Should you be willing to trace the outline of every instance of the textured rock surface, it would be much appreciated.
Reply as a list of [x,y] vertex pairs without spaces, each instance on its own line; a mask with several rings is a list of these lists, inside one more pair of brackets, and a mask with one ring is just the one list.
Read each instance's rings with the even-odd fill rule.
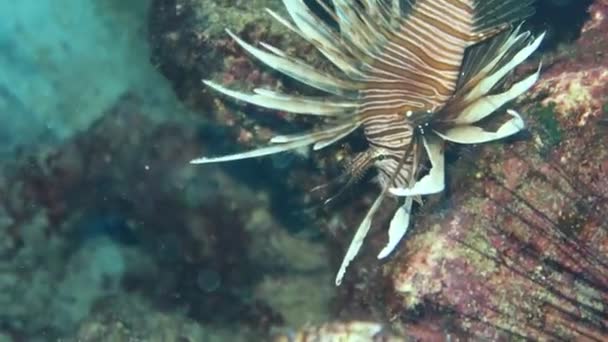
[[410,341],[404,337],[392,334],[380,324],[375,322],[357,321],[349,321],[347,322],[335,322],[312,326],[305,326],[298,330],[285,333],[277,333],[272,340],[274,342],[335,342],[339,341],[354,342],[385,342]]
[[[46,338],[71,337],[79,324],[82,340],[129,340],[164,334],[178,334],[184,323],[196,331],[213,331],[246,341],[251,339],[247,334],[267,334],[271,326],[286,324],[295,326],[328,318],[328,302],[333,290],[325,245],[289,234],[281,222],[273,218],[267,193],[243,186],[218,168],[198,169],[186,163],[198,146],[195,126],[179,122],[156,123],[141,112],[140,102],[127,95],[89,129],[66,143],[3,165],[0,192],[2,219],[2,267],[7,273],[0,278],[3,328],[15,336],[33,340],[43,333]],[[118,297],[117,304],[132,295],[137,303],[116,307],[104,304],[108,297]],[[151,307],[149,314],[137,314],[137,306]],[[227,325],[240,327],[231,332]],[[155,320],[168,321],[157,326]],[[31,282],[32,286],[19,285]]]
[[491,146],[464,153],[453,165],[451,196],[445,200],[448,207],[424,208],[433,214],[418,218],[415,234],[408,239],[398,255],[385,267],[397,296],[393,298],[389,316],[398,317],[397,324],[418,325],[421,318],[413,313],[420,312],[423,318],[433,311],[452,316],[453,330],[461,335],[491,340],[516,338],[601,340],[608,328],[608,257],[608,226],[602,215],[608,207],[606,175],[608,171],[608,133],[603,123],[607,115],[604,105],[608,99],[605,76],[608,69],[606,31],[608,7],[602,0],[590,7],[591,19],[584,27],[580,37],[573,46],[549,56],[541,78],[531,94],[522,100],[521,109],[530,124],[529,137],[500,146]]
[[149,49],[146,40],[146,13],[151,0],[132,0],[128,4],[120,0],[111,0],[102,2],[73,0],[27,0],[16,2],[3,2],[0,7],[3,18],[0,24],[0,97],[0,154],[5,158],[10,157],[9,152],[16,148],[26,148],[30,145],[54,143],[86,129],[126,91],[146,96],[147,114],[165,115],[165,111],[160,109],[175,104],[175,96],[168,91],[168,87],[148,62]]

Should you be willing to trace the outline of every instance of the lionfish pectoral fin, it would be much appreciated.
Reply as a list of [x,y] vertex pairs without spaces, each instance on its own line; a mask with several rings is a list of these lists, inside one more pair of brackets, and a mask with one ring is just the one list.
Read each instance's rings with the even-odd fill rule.
[[347,121],[346,123],[337,124],[312,131],[297,134],[287,135],[278,135],[273,137],[270,141],[271,145],[244,152],[217,157],[203,157],[190,161],[191,164],[200,164],[222,162],[260,157],[296,149],[312,145],[316,146],[321,143],[327,145],[336,141],[351,132],[359,126],[358,122]]
[[336,95],[344,95],[358,86],[353,82],[347,81],[321,72],[302,61],[296,58],[290,57],[282,51],[266,43],[260,43],[267,51],[261,50],[246,42],[229,30],[225,31],[246,51],[270,67],[301,82],[321,90],[332,93]]
[[412,196],[432,194],[440,192],[445,188],[445,177],[444,146],[443,142],[435,137],[428,137],[422,136],[423,143],[428,156],[431,163],[431,167],[428,174],[423,177],[408,188],[389,188],[392,195],[399,196]]
[[352,260],[356,257],[371,226],[373,216],[379,208],[381,203],[385,196],[387,188],[384,189],[376,199],[357,229],[355,234],[344,257],[336,276],[335,282],[336,286],[341,285],[346,269]]
[[307,146],[313,144],[315,141],[314,137],[283,144],[272,145],[248,151],[216,157],[201,157],[190,161],[191,164],[204,164],[224,162],[246,159],[260,157],[270,155],[295,149]]
[[526,126],[521,116],[515,111],[510,109],[506,111],[512,118],[503,124],[494,132],[490,132],[485,130],[480,127],[468,125],[469,126],[459,126],[449,129],[444,132],[434,132],[444,139],[453,142],[463,144],[478,144],[501,139],[514,134],[520,131]]
[[522,95],[534,85],[538,79],[540,74],[541,66],[539,65],[537,72],[514,84],[509,90],[499,94],[486,96],[482,97],[468,106],[451,121],[459,126],[460,125],[472,124],[485,118],[507,103]]
[[333,136],[326,138],[328,139],[321,140],[317,142],[313,145],[313,151],[317,151],[322,149],[333,144],[347,136],[357,129],[361,124],[357,122],[352,122],[354,123],[348,124],[339,131],[337,131]]
[[404,204],[397,209],[390,223],[388,234],[388,240],[387,244],[380,252],[377,257],[378,259],[382,259],[390,255],[406,233],[410,223],[412,203],[413,203],[413,197],[407,197],[404,202]]
[[525,60],[534,52],[538,49],[545,35],[545,32],[537,37],[529,44],[518,52],[506,63],[493,73],[483,78],[470,92],[465,99],[477,99],[489,93],[500,80],[502,79],[517,66]]
[[235,99],[258,106],[270,109],[283,111],[296,114],[301,114],[317,116],[336,117],[342,116],[353,111],[359,104],[351,101],[344,101],[330,100],[322,98],[313,98],[301,96],[293,96],[279,93],[271,90],[258,88],[254,89],[254,93],[250,94],[230,89],[214,82],[209,80],[203,80],[204,84],[217,91]]

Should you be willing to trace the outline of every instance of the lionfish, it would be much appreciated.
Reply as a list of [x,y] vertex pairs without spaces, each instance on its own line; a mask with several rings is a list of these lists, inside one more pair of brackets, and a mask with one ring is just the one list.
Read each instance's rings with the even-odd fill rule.
[[[310,146],[315,150],[320,150],[361,129],[367,142],[367,148],[353,157],[348,164],[344,176],[354,181],[373,167],[381,190],[360,224],[340,266],[335,282],[340,285],[348,265],[355,258],[372,223],[372,219],[387,196],[398,199],[399,206],[389,224],[387,245],[378,254],[378,259],[387,258],[405,234],[409,225],[412,205],[420,196],[441,192],[444,188],[444,141],[465,144],[477,144],[507,137],[523,129],[525,125],[519,114],[511,109],[504,110],[504,105],[527,91],[538,80],[540,69],[504,90],[506,77],[539,47],[545,33],[535,38],[514,24],[533,14],[533,0],[335,0],[331,1],[315,0],[318,14],[302,0],[282,0],[291,21],[268,9],[270,15],[311,44],[332,64],[333,72],[323,72],[271,45],[264,43],[258,48],[244,41],[227,29],[228,34],[246,51],[270,67],[296,80],[323,92],[325,96],[294,96],[260,88],[248,93],[232,90],[208,80],[204,81],[206,85],[230,97],[262,107],[298,114],[321,116],[324,120],[319,128],[299,134],[273,136],[268,146],[241,153],[217,157],[204,157],[192,160],[193,164],[216,163],[263,156]],[[506,112],[506,120],[496,129],[488,129],[476,124],[500,109]]]

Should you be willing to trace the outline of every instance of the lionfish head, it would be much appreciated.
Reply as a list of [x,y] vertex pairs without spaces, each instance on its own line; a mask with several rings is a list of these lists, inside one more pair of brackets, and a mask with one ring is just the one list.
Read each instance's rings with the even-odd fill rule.
[[[444,141],[466,144],[474,144],[500,139],[520,131],[525,125],[518,113],[511,109],[506,109],[507,119],[497,130],[487,130],[474,124],[496,112],[509,102],[528,90],[538,79],[539,71],[504,89],[504,78],[539,47],[543,34],[536,38],[512,25],[533,13],[533,0],[333,0],[329,5],[320,0],[315,2],[336,25],[326,22],[301,0],[283,0],[291,21],[268,9],[270,15],[314,46],[334,67],[334,73],[323,72],[271,45],[264,43],[258,48],[244,41],[230,31],[227,32],[242,48],[268,66],[327,95],[318,97],[296,96],[260,88],[248,93],[230,89],[211,81],[203,81],[206,85],[230,97],[262,107],[304,115],[315,115],[322,118],[317,129],[299,134],[274,136],[265,147],[231,155],[191,160],[195,164],[222,162],[264,156],[308,146],[315,150],[323,149],[361,128],[369,147],[353,158],[345,175],[355,179],[371,167],[376,169],[381,190],[359,226],[342,262],[336,278],[337,286],[341,283],[347,266],[357,254],[371,225],[373,217],[386,197],[397,198],[399,205],[390,223],[387,244],[377,257],[384,258],[392,252],[407,231],[413,199],[423,195],[441,192],[444,187]],[[429,171],[421,176],[420,165],[430,163]]]

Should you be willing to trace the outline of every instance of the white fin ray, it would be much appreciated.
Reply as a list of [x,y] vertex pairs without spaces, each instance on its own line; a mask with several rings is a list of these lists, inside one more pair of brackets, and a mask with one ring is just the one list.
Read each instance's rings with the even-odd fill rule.
[[335,32],[319,19],[302,0],[282,0],[288,12],[299,31],[306,40],[310,42],[317,41],[328,46],[332,44],[333,38],[337,38]]
[[519,51],[509,62],[490,75],[483,78],[470,92],[466,97],[465,100],[475,99],[488,94],[497,83],[505,76],[530,56],[533,52],[537,50],[545,35],[545,32],[539,36],[531,43]]
[[497,50],[494,57],[486,64],[472,77],[461,88],[461,90],[467,89],[466,99],[472,98],[475,94],[469,92],[479,81],[492,72],[492,71],[499,63],[510,49],[519,42],[527,39],[530,35],[529,30],[520,34],[521,24],[511,32],[509,36]]
[[357,123],[353,124],[349,127],[345,129],[339,134],[336,134],[335,136],[316,142],[313,146],[313,151],[321,150],[322,149],[329,146],[342,139],[350,134],[355,130],[360,127],[360,123]]
[[344,0],[335,0],[333,1],[340,28],[340,33],[350,41],[357,48],[362,52],[363,52],[371,56],[369,48],[373,45],[373,41],[370,37],[371,30],[363,19],[365,13],[361,13],[355,9],[352,1]]
[[333,126],[307,133],[288,135],[281,135],[273,137],[270,141],[271,145],[252,150],[218,157],[200,157],[189,162],[192,164],[203,164],[223,162],[246,159],[260,157],[270,155],[295,149],[307,146],[314,144],[327,142],[330,139],[334,139],[345,136],[345,132],[351,133],[354,125],[355,129],[359,124],[355,122],[348,122],[342,124]]
[[412,186],[408,188],[392,188],[389,190],[391,194],[401,197],[406,196],[426,195],[441,192],[445,187],[445,168],[444,143],[436,137],[428,137],[428,141],[423,135],[423,143],[431,164],[431,167],[428,174],[424,176]]
[[310,145],[316,142],[319,138],[311,137],[294,141],[289,143],[273,145],[239,153],[216,157],[203,157],[191,160],[190,164],[204,164],[224,162],[260,157],[270,155],[295,149]]
[[365,217],[358,227],[354,236],[344,257],[336,276],[335,282],[336,286],[341,285],[346,269],[350,263],[357,255],[362,245],[364,240],[368,233],[372,223],[372,219],[379,207],[387,192],[387,187],[385,187],[369,209]]
[[225,31],[246,51],[268,66],[280,72],[312,87],[337,95],[343,95],[348,91],[356,90],[357,86],[352,82],[339,79],[320,72],[298,59],[289,57],[283,52],[278,49],[267,44],[261,44],[272,53],[261,50],[249,44],[233,33],[229,30]]
[[271,90],[263,89],[258,88],[254,90],[255,94],[248,94],[229,89],[223,86],[205,79],[204,83],[215,90],[233,98],[262,107],[272,109],[298,114],[302,114],[326,116],[340,116],[353,111],[359,105],[355,102],[333,102],[329,100],[309,98],[300,96],[292,96],[275,92]]
[[287,20],[280,18],[280,16],[269,10],[268,12],[276,18],[282,23],[312,44],[334,65],[352,79],[361,79],[366,76],[362,71],[356,68],[356,60],[344,53],[351,50],[344,44],[340,36],[334,30],[330,28],[312,13],[306,4],[301,0],[282,0],[295,25],[291,25]]
[[390,255],[406,233],[410,224],[411,214],[411,210],[413,202],[413,197],[407,197],[404,202],[404,204],[397,209],[390,223],[388,234],[388,240],[387,244],[380,252],[377,257],[379,259],[383,259]]
[[499,94],[482,97],[465,108],[457,117],[450,121],[451,122],[458,125],[463,125],[472,124],[481,120],[492,114],[498,109],[508,102],[518,97],[527,91],[535,84],[539,77],[541,69],[539,65],[538,71],[515,84],[507,91]]
[[270,141],[270,143],[287,143],[299,140],[306,139],[311,136],[315,136],[319,142],[325,141],[327,139],[332,139],[337,136],[341,136],[344,131],[349,132],[353,130],[352,126],[358,127],[358,123],[349,122],[333,126],[323,129],[310,132],[294,134],[284,135],[278,135],[273,137]]
[[276,20],[287,28],[293,32],[299,34],[302,38],[306,39],[306,37],[300,32],[298,28],[293,25],[290,21],[284,18],[272,10],[268,8],[265,8],[266,12],[268,13]]
[[513,117],[503,124],[494,132],[490,132],[476,126],[459,126],[449,129],[444,132],[435,131],[435,133],[444,139],[453,142],[463,144],[477,144],[501,139],[514,134],[520,131],[526,126],[521,116],[515,111],[510,109],[506,112]]

